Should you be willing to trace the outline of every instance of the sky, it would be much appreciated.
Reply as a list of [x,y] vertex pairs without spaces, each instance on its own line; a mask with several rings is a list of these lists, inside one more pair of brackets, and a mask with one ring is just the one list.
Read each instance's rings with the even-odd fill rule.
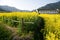
[[33,10],[43,6],[50,3],[58,2],[60,0],[0,0],[0,5],[8,6],[15,7],[18,9],[23,10]]

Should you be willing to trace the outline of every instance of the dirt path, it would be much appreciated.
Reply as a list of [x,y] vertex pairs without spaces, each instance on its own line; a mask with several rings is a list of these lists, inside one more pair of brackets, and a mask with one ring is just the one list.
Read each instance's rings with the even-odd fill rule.
[[2,22],[0,22],[0,24],[4,25],[5,28],[12,32],[12,33],[9,38],[9,40],[31,40],[29,36],[28,36],[24,38],[25,37],[20,37],[18,33],[16,32],[18,32],[18,28],[13,27],[9,26],[6,24]]
[[14,27],[11,27],[5,24],[4,24],[6,28],[12,32],[12,35],[10,37],[11,40],[20,40],[20,38],[18,34],[17,33],[18,29]]
[[5,24],[4,24],[6,28],[12,32],[12,33],[16,33],[18,29],[14,27],[9,26]]
[[4,25],[5,28],[12,32],[12,33],[9,38],[11,40],[20,40],[20,38],[17,32],[18,30],[19,29],[14,27],[8,26],[8,25],[1,22],[0,23],[0,24]]

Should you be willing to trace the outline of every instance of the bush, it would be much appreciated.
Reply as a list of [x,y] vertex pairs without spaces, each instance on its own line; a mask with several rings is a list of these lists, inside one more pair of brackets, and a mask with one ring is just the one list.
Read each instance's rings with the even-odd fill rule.
[[34,33],[33,34],[32,33],[34,40],[41,40],[39,39],[44,40],[43,33],[41,30],[44,29],[45,26],[43,25],[45,25],[44,20],[42,17],[37,17],[37,18],[34,22],[34,24],[25,24],[24,29],[24,33],[22,30],[23,34],[25,33],[26,34],[30,32]]

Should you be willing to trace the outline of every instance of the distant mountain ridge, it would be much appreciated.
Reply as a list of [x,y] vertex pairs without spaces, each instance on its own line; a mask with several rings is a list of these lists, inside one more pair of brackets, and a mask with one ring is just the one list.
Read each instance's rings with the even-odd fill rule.
[[60,0],[59,2],[51,3],[39,8],[38,7],[39,11],[41,9],[60,9]]
[[15,11],[22,11],[18,9],[13,7],[5,6],[0,6],[0,11],[8,11],[6,12],[10,11],[8,12]]
[[6,6],[0,6],[0,11],[5,12],[18,12],[22,11],[27,12],[31,12],[28,10],[20,10],[14,7]]

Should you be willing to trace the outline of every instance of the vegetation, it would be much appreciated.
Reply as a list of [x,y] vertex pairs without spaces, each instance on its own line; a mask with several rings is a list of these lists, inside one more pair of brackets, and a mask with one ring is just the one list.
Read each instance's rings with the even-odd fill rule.
[[[45,40],[60,40],[60,14],[39,14],[35,12],[13,12],[12,13],[10,12],[10,13],[4,13],[4,14],[0,13],[0,20],[2,23],[9,25],[10,27],[14,27],[17,28],[17,32],[19,36],[23,38],[28,38],[29,35],[30,40],[40,40],[41,39],[41,40],[44,40],[45,39]],[[25,22],[32,22],[32,23],[25,23]],[[6,32],[6,31],[3,31]],[[23,21],[22,20],[23,19]],[[3,28],[2,29],[3,30]],[[17,22],[16,21],[17,21]],[[4,30],[5,30],[5,29]],[[8,34],[9,34],[9,33]],[[9,36],[9,35],[8,36]]]
[[11,38],[9,38],[12,33],[12,32],[5,27],[6,26],[0,23],[0,40],[9,40]]
[[60,14],[40,14],[39,16],[43,17],[45,20],[45,27],[44,31],[45,39],[48,40],[60,40],[60,24],[59,26],[60,22],[60,15],[59,17]]

